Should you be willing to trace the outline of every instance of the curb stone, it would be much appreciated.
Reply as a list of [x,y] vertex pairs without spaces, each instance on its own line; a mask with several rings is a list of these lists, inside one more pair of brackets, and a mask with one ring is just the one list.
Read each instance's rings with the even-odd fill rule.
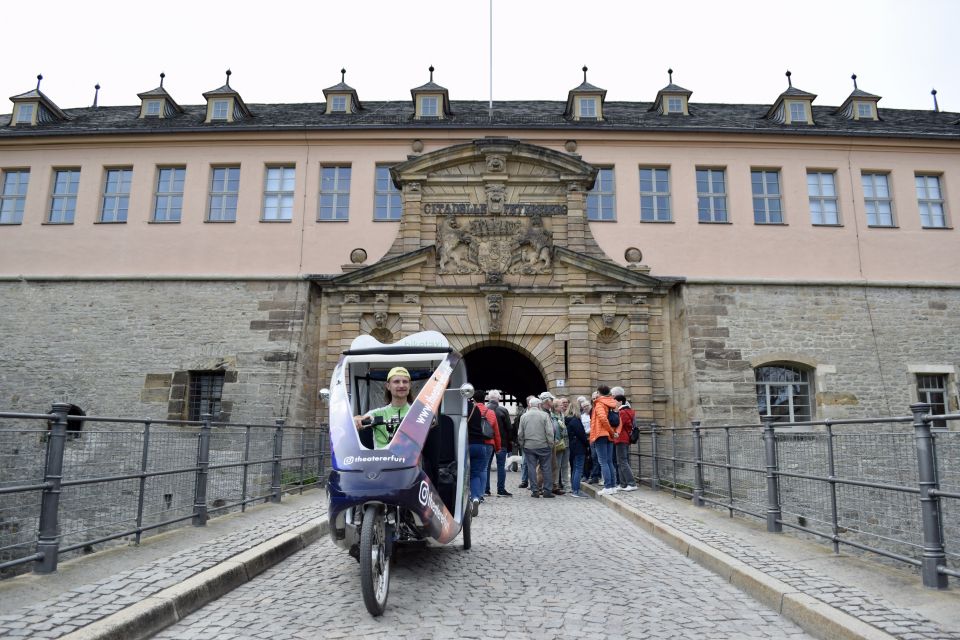
[[329,522],[325,519],[306,524],[276,536],[215,566],[71,633],[61,636],[60,640],[143,640],[174,624],[193,612],[246,582],[317,540],[328,532]]
[[823,640],[897,640],[896,636],[891,635],[845,612],[835,608],[720,551],[629,505],[608,496],[600,496],[592,485],[582,485],[593,497],[640,526],[660,540],[695,562],[713,572],[799,626],[805,631]]

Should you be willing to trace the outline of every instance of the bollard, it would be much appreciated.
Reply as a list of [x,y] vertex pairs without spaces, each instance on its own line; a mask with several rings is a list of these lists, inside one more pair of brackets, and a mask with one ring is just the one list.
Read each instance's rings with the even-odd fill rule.
[[57,417],[53,421],[48,435],[44,473],[44,488],[42,492],[40,516],[37,544],[37,553],[43,556],[34,563],[33,573],[44,574],[54,573],[57,569],[59,546],[59,507],[67,427],[67,417],[70,407],[69,403],[53,403],[51,411]]
[[271,496],[270,501],[274,503],[281,503],[281,468],[283,445],[283,434],[284,418],[276,420],[276,429],[274,435],[274,450],[272,470]]
[[658,452],[657,429],[657,424],[653,421],[650,425],[651,435],[651,454],[652,458],[651,471],[651,489],[655,491],[659,491],[659,471]]
[[209,471],[209,452],[211,427],[210,423],[212,418],[212,414],[201,414],[202,423],[199,435],[193,518],[191,523],[195,526],[205,526],[208,519],[207,500],[207,486]]
[[768,507],[767,512],[767,532],[782,533],[782,513],[780,503],[776,438],[773,426],[775,419],[771,416],[762,416],[764,445],[766,470]]
[[929,424],[924,418],[932,410],[932,405],[925,403],[910,404],[915,432],[923,534],[923,549],[921,563],[922,582],[925,587],[940,589],[948,589],[948,576],[939,571],[938,567],[946,564],[944,541],[940,524],[941,518],[939,497],[934,494],[939,488],[935,463],[935,445]]
[[704,506],[703,495],[704,495],[703,476],[703,469],[702,464],[703,460],[702,445],[702,436],[700,428],[700,421],[692,421],[694,445],[694,456],[695,460],[694,473],[694,483],[692,499],[692,503],[696,506],[700,507]]

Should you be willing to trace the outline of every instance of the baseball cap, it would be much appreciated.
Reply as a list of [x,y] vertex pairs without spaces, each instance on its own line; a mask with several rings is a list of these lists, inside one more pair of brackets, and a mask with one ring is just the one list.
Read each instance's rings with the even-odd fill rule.
[[402,376],[410,379],[410,375],[407,369],[403,367],[398,366],[391,369],[388,374],[387,381],[391,380],[394,376]]
[[549,400],[551,401],[556,399],[556,398],[553,394],[548,391],[547,391],[540,393],[539,398],[541,401],[545,401]]

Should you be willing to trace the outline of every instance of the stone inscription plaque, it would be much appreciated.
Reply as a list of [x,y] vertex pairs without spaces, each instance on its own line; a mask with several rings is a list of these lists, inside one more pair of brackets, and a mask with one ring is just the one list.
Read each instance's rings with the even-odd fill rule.
[[488,204],[462,203],[428,203],[423,205],[422,209],[425,214],[442,215],[472,215],[479,216],[497,212],[502,206],[502,215],[511,216],[546,216],[567,215],[567,205],[551,204],[500,204],[494,207],[494,211],[488,211]]

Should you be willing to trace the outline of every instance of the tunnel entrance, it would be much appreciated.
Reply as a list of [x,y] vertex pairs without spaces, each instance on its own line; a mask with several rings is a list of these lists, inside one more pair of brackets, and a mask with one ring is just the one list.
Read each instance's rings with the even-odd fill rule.
[[519,404],[523,405],[527,396],[539,394],[547,389],[546,383],[536,364],[520,352],[507,347],[497,346],[485,346],[472,350],[464,355],[469,380],[477,390],[499,389],[504,393],[504,404],[509,404],[510,399],[515,399]]

